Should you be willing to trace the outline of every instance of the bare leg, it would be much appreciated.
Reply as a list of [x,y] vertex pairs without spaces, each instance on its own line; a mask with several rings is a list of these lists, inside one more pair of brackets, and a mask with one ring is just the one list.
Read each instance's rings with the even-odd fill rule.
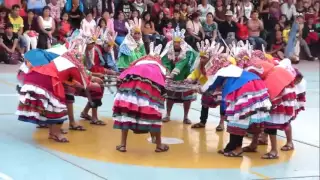
[[91,107],[90,108],[90,103],[88,102],[82,112],[82,114],[87,115],[88,115],[89,111]]
[[191,122],[188,118],[188,114],[190,109],[191,103],[191,101],[185,101],[183,104],[184,111],[184,115],[183,122],[185,124],[191,124]]
[[280,149],[283,151],[289,151],[294,149],[294,147],[292,137],[292,128],[291,123],[287,128],[286,130],[285,128],[285,132],[287,140],[286,144]]
[[121,152],[126,152],[126,147],[128,132],[128,130],[122,130],[121,137],[121,144],[117,146],[116,145],[116,150],[120,151]]
[[73,103],[67,103],[67,108],[68,114],[69,122],[71,126],[76,126],[76,123],[74,118]]
[[256,152],[258,144],[259,134],[253,134],[251,143],[250,145],[243,148],[242,147],[243,152]]
[[273,135],[269,134],[271,145],[271,150],[266,154],[261,157],[264,159],[276,159],[278,158],[277,143],[277,139],[276,135]]
[[167,111],[166,117],[165,117],[161,120],[164,122],[166,122],[170,121],[170,117],[172,108],[174,103],[172,100],[167,99],[166,101],[166,105]]

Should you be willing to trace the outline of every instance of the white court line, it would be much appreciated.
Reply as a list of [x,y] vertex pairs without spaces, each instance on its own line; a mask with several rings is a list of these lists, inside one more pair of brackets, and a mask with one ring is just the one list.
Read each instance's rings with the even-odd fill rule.
[[7,175],[0,172],[0,180],[13,180],[13,178],[12,178]]

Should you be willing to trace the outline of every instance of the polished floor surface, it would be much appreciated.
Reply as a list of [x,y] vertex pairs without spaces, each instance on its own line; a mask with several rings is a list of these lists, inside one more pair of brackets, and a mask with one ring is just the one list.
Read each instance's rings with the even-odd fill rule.
[[[79,115],[86,102],[85,98],[77,98],[75,105],[75,115],[81,125],[88,129],[84,132],[69,132],[67,136],[71,142],[67,144],[59,144],[47,139],[47,130],[35,128],[33,124],[19,122],[14,114],[17,104],[17,95],[15,91],[16,80],[15,76],[18,66],[0,65],[0,171],[0,180],[97,180],[101,179],[116,180],[174,180],[178,179],[191,180],[204,180],[277,179],[320,179],[319,166],[319,62],[302,62],[298,66],[304,74],[308,82],[307,103],[307,110],[300,115],[293,123],[293,134],[295,146],[295,150],[291,152],[280,152],[280,158],[276,160],[263,160],[259,158],[271,148],[267,146],[260,146],[257,153],[246,153],[243,158],[226,158],[216,153],[228,142],[228,134],[224,132],[216,132],[215,127],[219,119],[217,109],[210,110],[209,123],[205,129],[192,129],[187,125],[181,123],[183,111],[181,105],[175,105],[172,115],[172,121],[163,125],[162,131],[163,141],[171,146],[168,153],[154,153],[155,146],[151,142],[148,134],[138,135],[129,132],[127,152],[122,154],[114,149],[120,143],[120,131],[112,129],[111,109],[114,96],[107,91],[103,100],[103,105],[99,112],[101,119],[109,124],[104,127],[91,126],[89,122],[82,120]],[[192,104],[192,109],[189,116],[193,122],[198,122],[201,106],[199,100]],[[284,132],[279,132],[278,143],[279,148],[285,143]],[[251,139],[245,139],[244,143],[248,144]]]

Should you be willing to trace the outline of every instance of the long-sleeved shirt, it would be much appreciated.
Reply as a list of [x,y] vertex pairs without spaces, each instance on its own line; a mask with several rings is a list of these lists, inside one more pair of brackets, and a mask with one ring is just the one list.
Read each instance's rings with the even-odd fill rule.
[[51,9],[50,12],[51,17],[53,17],[55,19],[60,19],[61,9],[60,5],[58,4],[54,5],[51,3],[48,4],[48,5],[50,8]]
[[114,23],[114,28],[115,32],[117,32],[119,36],[126,36],[128,32],[128,31],[125,26],[125,21],[123,21],[115,20]]

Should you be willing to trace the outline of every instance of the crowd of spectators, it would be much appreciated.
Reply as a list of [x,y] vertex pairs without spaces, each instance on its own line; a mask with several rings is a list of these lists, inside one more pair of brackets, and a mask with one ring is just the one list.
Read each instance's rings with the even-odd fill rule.
[[144,42],[146,45],[152,41],[165,44],[172,39],[172,30],[178,26],[182,29],[186,29],[185,41],[189,43],[196,50],[196,43],[205,39],[225,44],[229,44],[242,40],[248,40],[256,48],[261,49],[263,45],[269,53],[280,58],[284,58],[284,51],[288,38],[292,23],[297,21],[300,25],[300,30],[297,35],[298,49],[302,49],[305,55],[305,59],[316,60],[317,54],[312,54],[319,43],[320,24],[319,20],[320,0],[252,0],[168,0],[65,0],[42,0],[38,1],[30,0],[24,0],[9,7],[5,0],[0,9],[0,61],[15,64],[22,60],[23,54],[27,51],[35,48],[46,49],[57,43],[64,43],[73,30],[78,29],[89,35],[96,26],[100,26],[102,32],[107,31],[111,34],[117,33],[116,43],[120,45],[128,32],[125,26],[125,22],[134,18],[142,18],[141,28]]

